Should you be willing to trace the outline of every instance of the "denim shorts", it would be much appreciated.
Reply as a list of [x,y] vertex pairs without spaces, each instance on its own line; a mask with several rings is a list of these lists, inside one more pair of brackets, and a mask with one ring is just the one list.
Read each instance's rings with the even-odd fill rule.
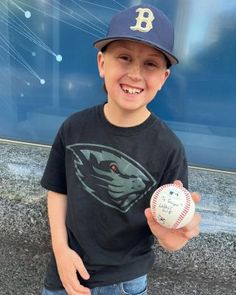
[[[147,295],[147,275],[143,276],[129,281],[127,281],[120,283],[101,287],[97,287],[91,290],[91,295]],[[67,295],[67,293],[63,290],[51,291],[44,288],[44,289],[41,295]]]

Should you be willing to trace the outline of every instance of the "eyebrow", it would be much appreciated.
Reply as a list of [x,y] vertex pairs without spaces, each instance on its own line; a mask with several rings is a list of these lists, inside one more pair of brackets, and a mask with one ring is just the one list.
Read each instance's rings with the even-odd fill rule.
[[154,53],[150,54],[151,57],[155,57],[162,58],[162,57],[165,58],[165,55],[164,54],[160,52],[161,53],[157,52],[159,53]]
[[121,49],[126,49],[132,51],[132,48],[130,46],[118,44],[115,44],[115,48],[114,46],[115,50],[116,48]]
[[159,54],[149,54],[150,56],[157,57],[161,57],[163,55]]

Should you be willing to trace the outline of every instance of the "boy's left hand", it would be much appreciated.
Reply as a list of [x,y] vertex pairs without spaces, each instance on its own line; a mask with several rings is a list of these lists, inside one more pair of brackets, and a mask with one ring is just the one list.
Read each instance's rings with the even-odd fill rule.
[[[194,237],[198,236],[200,230],[199,227],[201,218],[200,214],[196,213],[190,223],[184,227],[179,229],[169,229],[164,227],[157,222],[155,220],[152,215],[150,207],[145,210],[145,215],[147,219],[147,222],[153,235],[158,239],[160,245],[165,249],[169,251],[175,251],[179,250],[185,246],[189,240]],[[199,203],[201,198],[200,195],[195,192],[191,193],[192,198],[195,203]],[[173,182],[178,185],[182,186],[182,182],[178,181]]]

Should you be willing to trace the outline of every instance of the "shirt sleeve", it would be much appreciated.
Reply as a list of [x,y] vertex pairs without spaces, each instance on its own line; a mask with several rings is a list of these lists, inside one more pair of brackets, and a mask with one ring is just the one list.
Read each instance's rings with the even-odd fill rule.
[[52,146],[46,166],[43,176],[41,180],[41,184],[45,189],[53,191],[58,193],[67,194],[67,188],[65,162],[65,145],[63,139],[63,126],[62,126],[59,131],[56,137]]
[[165,172],[161,181],[161,185],[167,184],[168,183],[172,183],[176,180],[180,180],[185,188],[188,189],[188,166],[184,148],[181,145],[181,147],[178,151],[178,152],[173,153],[170,159]]

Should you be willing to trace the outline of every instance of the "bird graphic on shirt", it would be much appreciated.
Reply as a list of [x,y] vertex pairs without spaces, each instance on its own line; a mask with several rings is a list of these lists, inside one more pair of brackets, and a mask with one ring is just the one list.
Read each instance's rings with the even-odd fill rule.
[[66,147],[73,153],[73,161],[76,175],[79,181],[87,192],[103,204],[118,210],[124,213],[128,211],[132,206],[145,196],[156,184],[155,180],[148,171],[141,166],[138,162],[125,154],[113,148],[107,146],[91,144],[73,144]]

